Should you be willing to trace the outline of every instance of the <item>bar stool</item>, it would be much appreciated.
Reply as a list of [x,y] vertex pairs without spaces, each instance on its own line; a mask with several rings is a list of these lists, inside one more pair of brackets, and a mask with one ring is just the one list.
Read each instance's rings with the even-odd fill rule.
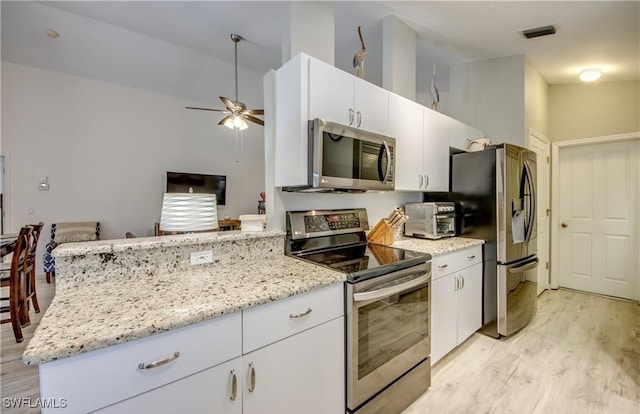
[[13,256],[8,276],[4,272],[0,278],[0,287],[9,287],[9,296],[4,297],[0,297],[0,301],[8,304],[0,306],[0,313],[9,313],[9,317],[0,320],[0,323],[12,323],[15,338],[18,343],[23,341],[22,327],[29,324],[27,305],[25,280],[29,277],[26,272],[28,247],[31,241],[32,227],[26,226],[21,228],[13,252]]

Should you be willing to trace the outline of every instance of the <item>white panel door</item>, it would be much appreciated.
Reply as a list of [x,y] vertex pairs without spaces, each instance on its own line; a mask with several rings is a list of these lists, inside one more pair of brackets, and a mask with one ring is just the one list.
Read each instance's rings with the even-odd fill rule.
[[458,328],[457,343],[460,344],[475,332],[481,328],[482,324],[482,292],[483,278],[482,264],[479,263],[456,273],[460,280],[458,292]]
[[389,135],[396,139],[395,190],[416,191],[422,191],[424,183],[422,167],[423,125],[423,107],[417,103],[395,94],[389,94]]
[[355,126],[354,93],[354,77],[347,73],[333,66],[319,60],[312,58],[309,61],[309,93],[308,100],[309,109],[308,120],[319,118],[345,125]]
[[423,165],[422,169],[425,175],[426,187],[426,191],[449,191],[449,138],[451,133],[451,129],[454,123],[452,119],[445,115],[437,112],[429,108],[424,108],[424,135],[423,154],[422,159]]
[[431,326],[431,364],[433,365],[457,345],[457,302],[456,281],[454,273],[432,281]]
[[560,148],[559,159],[560,210],[559,215],[559,282],[560,286],[596,293],[636,300],[640,297],[638,290],[638,233],[639,151],[639,140]]
[[358,78],[354,78],[354,98],[355,120],[355,127],[380,134],[389,135],[389,124],[388,120],[389,102],[389,92],[384,89],[364,80]]
[[550,184],[550,166],[549,162],[550,146],[548,139],[530,130],[529,137],[529,148],[537,154],[537,215],[536,219],[537,225],[537,254],[541,264],[537,268],[537,295],[539,295],[546,289],[550,289],[549,280],[549,238]]

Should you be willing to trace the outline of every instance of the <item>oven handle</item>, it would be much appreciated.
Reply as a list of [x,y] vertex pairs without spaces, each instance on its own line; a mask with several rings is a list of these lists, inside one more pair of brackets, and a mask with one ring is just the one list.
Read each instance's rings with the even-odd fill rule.
[[354,302],[358,302],[381,299],[413,288],[427,283],[430,279],[430,274],[427,273],[423,275],[404,283],[397,285],[372,291],[357,293],[353,295]]

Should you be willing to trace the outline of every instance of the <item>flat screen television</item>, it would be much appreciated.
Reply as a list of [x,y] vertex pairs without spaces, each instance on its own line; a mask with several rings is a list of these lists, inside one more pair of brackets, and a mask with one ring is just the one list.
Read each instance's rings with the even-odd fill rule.
[[199,193],[216,194],[216,205],[226,205],[226,183],[227,177],[224,175],[216,175],[189,173],[172,172],[167,172],[167,193],[189,193],[191,188],[193,193]]

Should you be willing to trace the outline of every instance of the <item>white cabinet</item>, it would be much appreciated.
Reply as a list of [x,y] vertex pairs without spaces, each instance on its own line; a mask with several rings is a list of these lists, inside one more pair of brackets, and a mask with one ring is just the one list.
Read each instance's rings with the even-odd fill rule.
[[[274,164],[275,168],[274,183],[276,187],[308,185],[308,121],[319,118],[388,136],[388,102],[389,92],[326,63],[304,54],[298,54],[275,72],[274,109]],[[266,109],[270,105],[265,103]]]
[[389,135],[396,139],[396,154],[395,189],[409,191],[423,191],[425,180],[424,176],[422,151],[423,147],[423,114],[424,108],[416,102],[394,94],[389,94]]
[[[345,391],[344,376],[344,318],[340,317],[250,353],[243,357],[246,369],[244,380],[243,397],[244,414],[292,414],[296,413],[315,414],[338,414],[344,412]],[[250,386],[252,373],[254,377],[253,387]]]
[[309,108],[308,119],[322,118],[326,120],[385,135],[388,135],[388,100],[389,92],[360,78],[354,76],[322,61],[309,57],[309,83],[308,96]]
[[[344,413],[345,366],[344,356],[344,286],[340,283],[236,313],[149,337],[40,365],[41,398],[65,399],[67,406],[63,412],[80,413],[96,411],[104,414],[138,412],[168,413],[185,412],[236,414]],[[53,412],[53,408],[43,407],[43,413]]]
[[484,138],[485,134],[479,130],[454,119],[451,119],[451,123],[449,139],[449,146],[457,149],[467,151],[470,141],[480,138]]
[[452,119],[445,115],[428,108],[424,108],[424,141],[422,157],[423,169],[425,176],[425,184],[422,191],[449,191],[449,132]]
[[445,255],[433,257],[431,325],[431,361],[432,365],[478,330],[482,324],[482,251],[481,245]]
[[242,379],[242,357],[233,360],[208,369],[137,396],[96,411],[101,414],[143,413],[165,414],[184,413],[201,413],[242,414],[242,392],[243,388]]

